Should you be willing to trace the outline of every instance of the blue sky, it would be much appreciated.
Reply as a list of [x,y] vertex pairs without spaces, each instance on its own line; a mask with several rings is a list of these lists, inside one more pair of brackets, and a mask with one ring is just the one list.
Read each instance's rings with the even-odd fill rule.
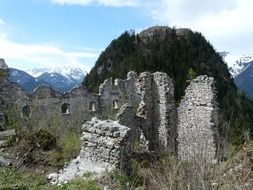
[[4,58],[9,66],[25,70],[30,68],[39,67],[49,67],[61,65],[69,65],[79,67],[85,70],[89,71],[94,64],[101,51],[105,49],[113,39],[117,38],[120,34],[126,30],[135,29],[137,32],[154,25],[163,25],[181,27],[189,27],[194,30],[202,32],[218,51],[226,50],[235,53],[252,53],[253,49],[250,43],[253,39],[253,24],[251,20],[253,16],[251,9],[253,6],[252,0],[204,0],[200,2],[199,0],[157,0],[155,1],[147,0],[40,0],[1,0],[0,7],[0,57]]

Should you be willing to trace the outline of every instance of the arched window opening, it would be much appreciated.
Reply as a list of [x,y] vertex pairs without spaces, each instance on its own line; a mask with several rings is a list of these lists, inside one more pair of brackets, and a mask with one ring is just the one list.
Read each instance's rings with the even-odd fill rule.
[[118,109],[118,100],[114,100],[113,103],[113,107],[114,109]]
[[30,117],[31,115],[31,110],[29,105],[27,105],[22,108],[22,113],[24,117]]
[[91,111],[96,111],[96,102],[90,102],[89,109]]
[[66,103],[62,104],[62,114],[70,114],[70,104]]

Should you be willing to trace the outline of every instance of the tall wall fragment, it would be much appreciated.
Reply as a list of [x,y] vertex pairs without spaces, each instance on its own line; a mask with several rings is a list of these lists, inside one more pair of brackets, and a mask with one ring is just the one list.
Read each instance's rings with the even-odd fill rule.
[[185,92],[185,96],[182,100],[180,105],[178,108],[178,136],[177,140],[178,144],[178,154],[181,159],[186,160],[190,160],[203,158],[211,161],[215,159],[217,147],[216,143],[216,139],[218,122],[218,105],[216,99],[215,83],[214,78],[205,76],[199,76],[190,83]]
[[167,152],[172,154],[176,154],[176,148],[177,126],[177,113],[174,96],[174,86],[172,80],[168,77],[166,73],[158,72],[157,72],[153,74],[154,79],[153,84],[153,104],[154,111],[153,109],[154,117],[154,127],[158,129],[158,132],[159,146],[164,148]]

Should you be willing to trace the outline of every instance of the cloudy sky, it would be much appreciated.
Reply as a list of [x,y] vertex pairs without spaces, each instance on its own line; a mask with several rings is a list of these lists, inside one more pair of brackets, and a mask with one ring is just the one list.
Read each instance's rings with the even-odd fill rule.
[[89,71],[94,64],[101,51],[108,46],[111,40],[119,36],[123,31],[132,29],[139,31],[154,25],[163,25],[181,27],[187,27],[200,32],[211,42],[218,51],[228,51],[234,54],[253,54],[253,21],[252,0],[158,0],[154,1],[150,0],[1,0],[0,5],[0,57],[4,58],[9,66],[25,70],[29,68],[40,67],[49,67],[61,65],[68,65],[80,67],[85,70]]

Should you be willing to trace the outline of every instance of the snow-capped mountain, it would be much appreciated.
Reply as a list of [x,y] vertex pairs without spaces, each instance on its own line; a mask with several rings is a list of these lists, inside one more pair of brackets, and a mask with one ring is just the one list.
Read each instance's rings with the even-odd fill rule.
[[73,88],[79,86],[82,82],[85,76],[85,74],[82,70],[78,68],[68,67],[58,67],[56,68],[43,68],[28,70],[26,72],[15,69],[10,69],[10,80],[19,84],[25,90],[30,93],[37,87],[40,85],[45,85],[49,86],[55,90],[63,93],[69,91]]
[[18,83],[25,91],[30,93],[31,92],[38,86],[42,83],[41,82],[37,80],[37,79],[25,72],[17,69],[10,68],[9,71],[9,80],[13,82]]
[[226,63],[227,63],[230,72],[234,78],[234,81],[237,87],[243,92],[244,92],[247,97],[253,100],[253,54],[243,55],[239,55],[231,54],[227,52],[222,52],[221,55]]
[[59,66],[61,67],[46,68],[42,68],[29,70],[25,71],[34,77],[36,77],[39,81],[43,81],[43,83],[47,84],[55,90],[60,92],[64,92],[69,91],[73,88],[80,85],[82,82],[85,76],[84,72],[79,68],[76,68],[64,66]]
[[45,68],[38,68],[27,70],[26,71],[27,73],[36,78],[37,78],[44,74],[45,73],[54,74],[58,74],[63,76],[71,80],[71,79],[76,80],[83,80],[83,79],[86,74],[80,68],[76,68],[64,66],[59,66],[61,67]]
[[221,52],[221,56],[222,56],[224,60],[227,64],[230,72],[234,78],[237,76],[246,69],[247,69],[252,62],[253,60],[253,53],[251,56],[250,54],[246,55],[232,54],[228,52]]

